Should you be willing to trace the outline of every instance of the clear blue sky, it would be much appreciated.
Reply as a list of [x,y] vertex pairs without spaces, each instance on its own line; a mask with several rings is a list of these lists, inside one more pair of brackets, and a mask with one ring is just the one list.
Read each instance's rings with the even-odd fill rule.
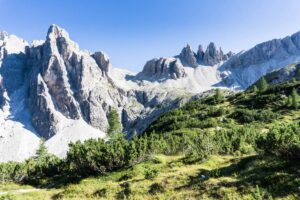
[[145,62],[152,58],[162,56],[166,57],[178,54],[188,42],[196,51],[198,44],[207,45],[211,40],[226,51],[231,50],[235,52],[249,48],[258,43],[274,38],[284,37],[300,30],[300,0],[294,0],[0,0],[0,30],[4,30],[17,35],[31,42],[34,39],[44,39],[49,25],[54,23],[64,28],[69,32],[72,39],[79,43],[80,47],[91,51],[102,50],[108,53],[114,66],[136,71],[141,70]]

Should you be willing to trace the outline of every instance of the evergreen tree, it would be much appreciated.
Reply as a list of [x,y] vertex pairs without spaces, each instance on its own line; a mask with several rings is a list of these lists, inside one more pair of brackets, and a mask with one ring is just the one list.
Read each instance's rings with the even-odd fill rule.
[[136,146],[135,141],[130,141],[128,147],[126,154],[127,153],[125,156],[126,156],[126,164],[129,166],[134,165],[137,160],[138,154]]
[[292,105],[292,97],[293,96],[289,95],[286,101],[286,106],[289,107]]
[[263,77],[259,79],[257,86],[259,91],[262,92],[266,91],[268,87],[268,84],[264,77]]
[[108,118],[109,126],[109,127],[107,131],[110,136],[114,135],[115,134],[121,133],[122,132],[122,128],[119,118],[117,111],[113,108],[110,113]]
[[215,96],[214,96],[216,103],[220,103],[224,101],[224,97],[220,89],[218,87],[215,91]]
[[254,93],[257,93],[258,91],[258,89],[256,85],[254,85],[253,90]]
[[36,150],[35,160],[41,160],[45,158],[46,156],[47,158],[48,152],[47,147],[45,145],[45,141],[43,140],[41,140],[39,148]]
[[292,104],[293,108],[298,108],[298,102],[299,96],[295,88],[294,88],[292,92],[292,96],[291,94],[292,98]]

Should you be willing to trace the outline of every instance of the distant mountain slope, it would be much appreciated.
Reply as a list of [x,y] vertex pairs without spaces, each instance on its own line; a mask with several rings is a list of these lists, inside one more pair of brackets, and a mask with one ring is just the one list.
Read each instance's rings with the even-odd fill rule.
[[[46,144],[51,152],[63,156],[66,152],[68,143],[72,141],[99,137],[103,138],[108,127],[108,116],[113,108],[118,111],[124,130],[128,137],[135,131],[139,134],[143,133],[153,121],[166,112],[187,102],[194,97],[202,97],[202,93],[217,87],[225,89],[242,90],[247,88],[262,76],[282,67],[300,60],[300,33],[281,39],[272,40],[258,45],[247,51],[236,54],[230,53],[225,53],[213,43],[209,44],[206,50],[200,45],[196,53],[188,44],[178,55],[170,58],[158,58],[148,61],[140,73],[135,74],[113,67],[108,56],[102,51],[92,53],[79,48],[78,44],[71,40],[68,33],[63,29],[53,24],[48,31],[45,41],[35,41],[29,45],[26,41],[5,32],[0,32],[0,125],[0,156],[0,161],[21,160],[33,154],[38,145],[41,136],[47,139]],[[8,153],[4,149],[11,149]]]

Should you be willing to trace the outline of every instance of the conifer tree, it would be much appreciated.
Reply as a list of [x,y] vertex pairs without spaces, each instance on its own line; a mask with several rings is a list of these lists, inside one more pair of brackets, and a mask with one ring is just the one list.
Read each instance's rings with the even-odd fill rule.
[[295,88],[294,88],[292,92],[292,96],[291,94],[292,98],[292,104],[293,108],[297,109],[298,107],[298,102],[299,96]]
[[266,91],[268,87],[268,84],[264,77],[263,77],[259,79],[257,86],[259,91],[262,92]]
[[107,131],[110,136],[117,134],[122,132],[122,128],[119,118],[117,111],[113,108],[110,113],[108,117],[109,127]]
[[218,87],[215,91],[215,98],[214,96],[216,103],[219,103],[223,102],[224,98],[223,94],[222,93]]
[[258,89],[256,85],[254,85],[253,90],[254,93],[257,93],[258,91]]
[[293,96],[289,95],[286,101],[286,106],[289,107],[292,105],[292,97]]

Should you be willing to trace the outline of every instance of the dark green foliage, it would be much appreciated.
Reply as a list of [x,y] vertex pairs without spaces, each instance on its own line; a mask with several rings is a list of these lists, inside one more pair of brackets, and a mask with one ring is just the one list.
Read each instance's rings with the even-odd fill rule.
[[253,91],[255,93],[259,92],[258,91],[258,89],[256,85],[254,85],[253,88],[252,92]]
[[293,102],[292,97],[291,95],[287,97],[286,101],[286,105],[287,107],[291,107],[292,105],[292,100]]
[[273,129],[268,132],[266,136],[257,141],[259,147],[265,151],[267,153],[275,154],[275,155],[283,157],[290,159],[296,159],[294,160],[300,159],[300,128],[299,123],[296,123],[292,124],[278,126],[275,126]]
[[59,158],[53,155],[48,153],[43,141],[42,141],[40,146],[35,156],[30,158],[23,162],[9,162],[0,164],[0,181],[4,182],[5,181],[13,181],[18,182],[31,181],[37,178],[42,177],[50,177],[59,173],[63,167],[62,162]]
[[10,194],[6,194],[4,195],[0,195],[0,200],[12,200],[16,199],[14,195]]
[[120,185],[120,186],[124,189],[117,194],[117,199],[129,199],[127,198],[131,195],[132,191],[130,185],[130,183],[126,182],[124,183]]
[[107,196],[107,189],[105,188],[98,190],[95,192],[93,194],[94,197],[102,197],[102,198]]
[[255,121],[266,122],[271,122],[275,119],[277,119],[278,115],[270,110],[258,110],[242,109],[238,109],[230,116],[233,118],[237,120],[241,123],[250,123]]
[[154,184],[150,185],[149,189],[149,193],[154,195],[155,194],[161,193],[165,192],[165,189],[161,184],[157,183],[152,183]]
[[231,154],[237,151],[247,154],[248,153],[252,153],[248,151],[255,151],[256,147],[256,142],[258,138],[258,129],[254,126],[246,126],[238,128],[234,127],[230,128],[232,129],[224,130],[220,130],[215,133],[214,141],[215,147],[216,148],[218,153],[223,154]]
[[111,142],[106,142],[101,139],[95,140],[91,139],[84,142],[78,142],[69,144],[69,150],[67,154],[67,162],[71,170],[72,170],[80,174],[104,174],[109,171],[117,170],[125,166],[126,162],[125,157],[128,144],[129,142],[120,137],[117,137],[110,141]]
[[110,136],[116,134],[118,134],[122,132],[122,126],[120,122],[119,116],[116,110],[113,108],[110,113],[108,117],[109,127],[107,131],[107,132]]
[[215,117],[220,117],[225,114],[225,110],[221,107],[205,104],[201,100],[197,100],[187,104],[181,108],[175,109],[164,115],[158,119],[156,121],[153,125],[148,128],[146,132],[150,133],[154,130],[159,130],[159,132],[168,132],[184,128],[205,128],[216,127],[218,123]]
[[214,99],[216,103],[216,104],[221,103],[224,101],[224,97],[220,89],[218,87],[215,91]]
[[117,180],[119,181],[125,181],[131,179],[135,176],[135,174],[131,172],[132,173],[127,173],[122,176]]
[[156,169],[150,168],[146,168],[144,172],[145,179],[152,179],[158,176],[159,171]]
[[292,92],[291,97],[292,95],[292,107],[296,109],[298,108],[299,95],[298,94],[295,88],[294,90],[293,88]]
[[268,84],[264,77],[260,78],[257,84],[258,90],[261,92],[263,92],[267,90],[268,88]]

